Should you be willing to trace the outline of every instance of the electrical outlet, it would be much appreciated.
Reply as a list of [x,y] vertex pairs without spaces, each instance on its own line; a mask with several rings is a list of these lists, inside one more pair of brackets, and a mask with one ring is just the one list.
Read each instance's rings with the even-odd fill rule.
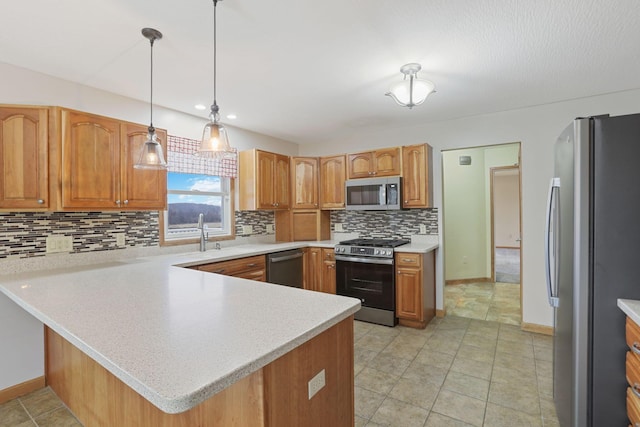
[[267,233],[274,233],[275,231],[274,224],[267,224],[266,229]]
[[73,248],[73,240],[72,236],[56,235],[51,235],[46,237],[46,253],[72,252]]
[[344,231],[343,227],[343,223],[335,223],[334,226],[334,231],[338,232],[342,232]]
[[465,265],[468,263],[468,258],[467,256],[463,256],[462,259],[462,264]]
[[427,228],[425,224],[420,224],[419,226],[420,230],[420,234],[427,234]]
[[126,242],[125,233],[117,233],[115,234],[116,240],[116,244],[118,247],[122,247],[126,245]]
[[325,370],[323,369],[315,376],[308,382],[308,396],[309,400],[323,388],[326,384],[325,379]]
[[252,226],[250,225],[246,225],[242,226],[242,234],[245,235],[251,235],[253,232]]

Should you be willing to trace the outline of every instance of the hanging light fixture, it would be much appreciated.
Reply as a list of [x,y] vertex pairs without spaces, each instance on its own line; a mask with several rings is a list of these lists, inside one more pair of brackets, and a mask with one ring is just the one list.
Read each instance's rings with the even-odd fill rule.
[[220,116],[216,96],[216,16],[217,2],[223,0],[213,0],[214,10],[214,21],[213,25],[214,33],[214,48],[213,96],[214,98],[209,117],[209,122],[205,125],[201,142],[196,154],[198,156],[219,159],[233,155],[233,152],[229,143],[227,131],[225,127],[219,122]]
[[394,99],[399,105],[410,108],[422,104],[431,93],[435,92],[435,86],[431,81],[418,79],[417,74],[421,69],[421,65],[417,63],[410,63],[401,67],[400,71],[405,75],[403,80],[391,86],[390,91],[385,94]]
[[162,38],[162,33],[157,30],[150,28],[142,28],[142,35],[150,41],[151,53],[151,57],[150,99],[150,123],[148,130],[147,138],[142,147],[138,161],[134,164],[134,168],[139,169],[166,169],[167,165],[163,153],[162,147],[157,137],[153,123],[153,49],[154,41]]

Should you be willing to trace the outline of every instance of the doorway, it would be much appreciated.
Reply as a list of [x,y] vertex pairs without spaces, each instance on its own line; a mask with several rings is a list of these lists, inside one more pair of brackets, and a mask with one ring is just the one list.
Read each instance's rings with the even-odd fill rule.
[[[445,288],[444,292],[445,314],[520,325],[522,316],[520,272],[521,258],[520,238],[521,234],[520,195],[520,143],[504,144],[442,151],[443,190],[443,248]],[[507,212],[502,205],[505,198],[517,204],[517,210],[510,204],[511,211]],[[511,191],[515,177],[516,198],[510,193],[505,195],[504,182]],[[502,241],[503,234],[511,240]],[[514,209],[517,219],[513,219]],[[506,223],[511,220],[515,225]]]

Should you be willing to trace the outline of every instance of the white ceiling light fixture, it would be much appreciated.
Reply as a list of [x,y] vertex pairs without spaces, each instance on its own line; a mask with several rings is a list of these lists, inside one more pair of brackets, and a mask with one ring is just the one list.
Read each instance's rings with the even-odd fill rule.
[[142,147],[137,163],[133,164],[135,169],[167,169],[167,164],[164,157],[162,147],[157,137],[153,123],[153,51],[154,41],[162,38],[162,33],[157,30],[150,28],[142,28],[142,35],[150,41],[151,56],[150,65],[151,63],[150,72],[150,123],[148,130],[147,138]]
[[417,63],[410,63],[402,66],[400,70],[404,75],[404,79],[401,81],[392,85],[389,92],[385,94],[395,100],[397,104],[411,109],[415,106],[422,104],[431,93],[435,92],[435,85],[432,81],[418,79],[417,74],[421,69],[421,65]]
[[220,117],[216,97],[216,18],[217,2],[223,0],[213,0],[214,10],[214,21],[213,25],[214,35],[214,42],[213,83],[213,92],[214,98],[209,117],[209,122],[205,125],[201,142],[196,154],[198,156],[210,158],[219,159],[232,156],[234,154],[229,143],[228,138],[227,130],[219,121]]

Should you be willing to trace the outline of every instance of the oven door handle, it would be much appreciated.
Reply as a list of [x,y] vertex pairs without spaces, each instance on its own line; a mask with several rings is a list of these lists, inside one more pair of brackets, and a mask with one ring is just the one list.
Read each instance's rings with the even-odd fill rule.
[[335,255],[336,261],[342,261],[373,264],[393,265],[393,259],[366,258],[354,257],[350,257],[339,255]]

